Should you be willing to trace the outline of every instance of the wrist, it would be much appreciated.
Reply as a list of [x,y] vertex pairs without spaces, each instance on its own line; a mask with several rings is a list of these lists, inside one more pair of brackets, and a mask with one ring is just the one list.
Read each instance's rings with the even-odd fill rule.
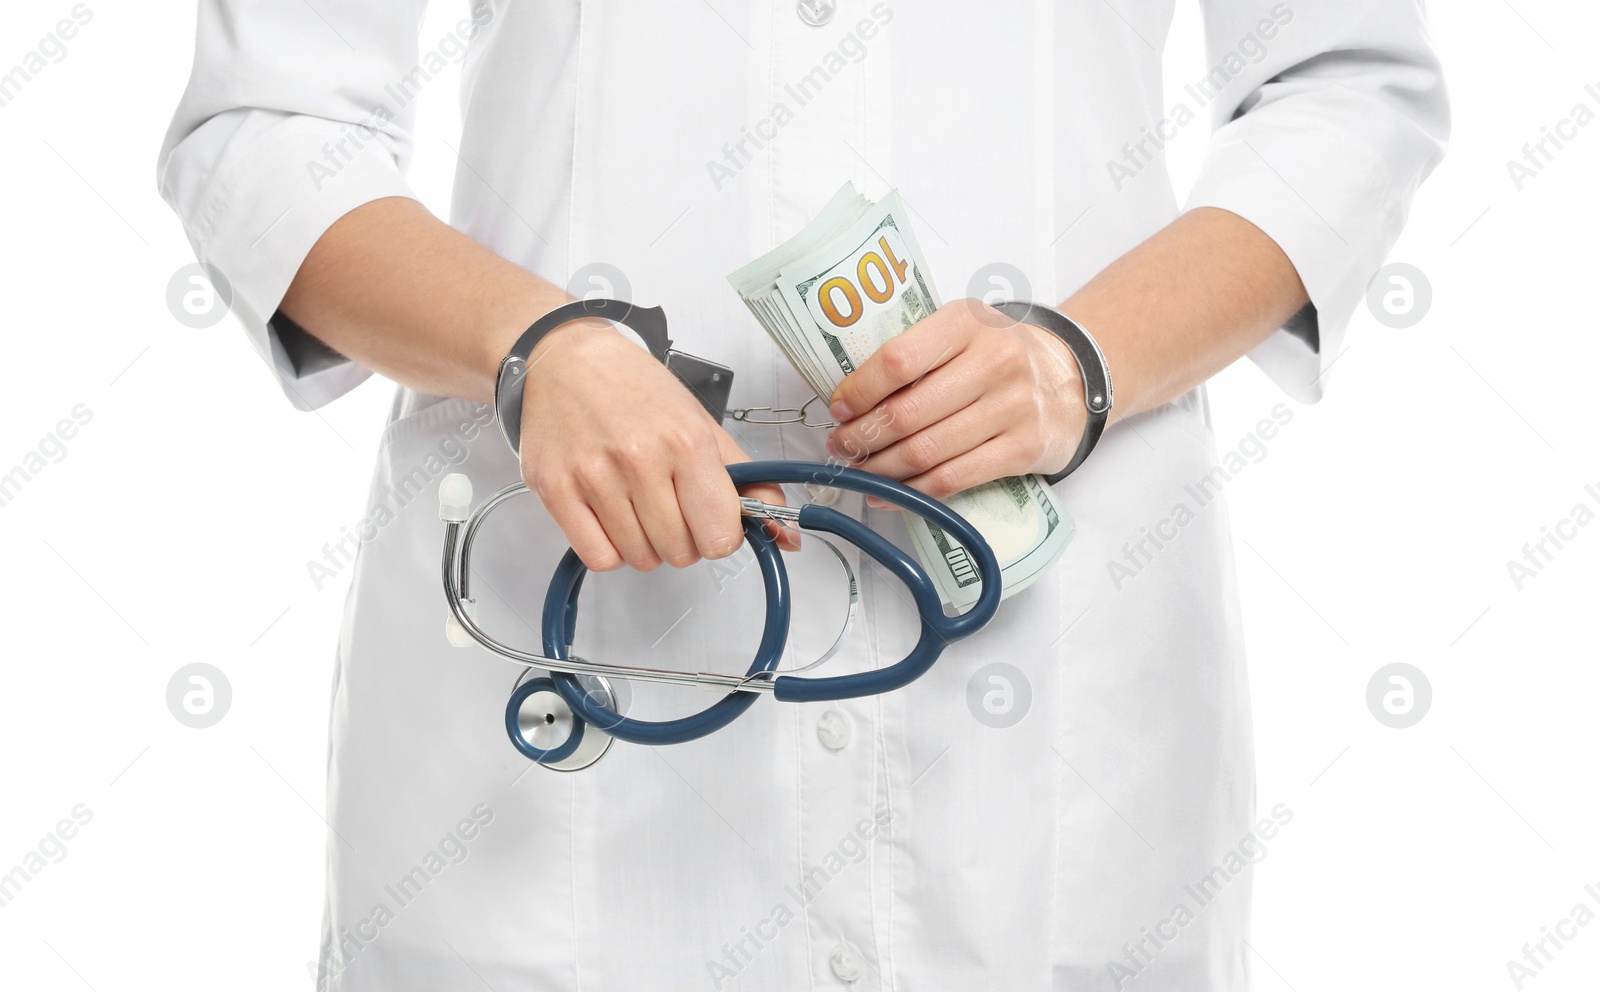
[[626,352],[630,345],[611,323],[629,328],[647,343],[647,354],[667,363],[671,345],[662,308],[642,308],[614,299],[595,299],[583,301],[571,300],[542,314],[514,340],[497,366],[493,401],[502,432],[512,450],[520,452],[521,429],[526,409],[524,402],[529,380],[540,378],[533,370],[549,366],[552,355],[577,354],[580,361],[604,366],[620,344]]
[[1134,362],[1125,334],[1119,336],[1119,330],[1126,330],[1127,314],[1117,308],[1101,294],[1092,294],[1087,287],[1083,292],[1070,297],[1055,308],[1093,335],[1115,384],[1115,407],[1111,414],[1114,419],[1120,420],[1145,410],[1148,385],[1138,363]]
[[1019,325],[1027,331],[1040,349],[1049,358],[1041,372],[1041,387],[1052,392],[1061,392],[1070,397],[1076,397],[1075,406],[1082,408],[1082,372],[1076,356],[1065,342],[1047,329],[1031,323],[1024,322]]
[[[569,294],[537,278],[530,277],[528,285],[497,300],[479,321],[477,357],[474,369],[476,377],[485,382],[488,395],[493,395],[501,364],[521,336],[541,317],[558,307],[573,300]],[[554,338],[569,325],[562,325],[546,337]],[[610,327],[605,321],[599,321],[600,326]],[[588,320],[574,323],[593,323]]]
[[[1074,370],[1077,389],[1068,389],[1068,394],[1082,400],[1065,400],[1070,419],[1081,420],[1081,429],[1074,448],[1063,469],[1046,474],[1047,481],[1053,484],[1077,469],[1093,450],[1106,425],[1113,402],[1113,390],[1109,365],[1097,341],[1082,325],[1059,310],[1040,304],[1023,300],[997,303],[994,307],[1020,323],[1033,325],[1061,342],[1062,347],[1070,353],[1071,364],[1063,357],[1052,363],[1061,371]],[[1045,383],[1048,394],[1055,395],[1062,389]],[[1052,350],[1046,353],[1058,357],[1059,352]],[[1065,443],[1065,438],[1058,438],[1058,443]]]
[[623,336],[609,321],[598,318],[584,318],[564,323],[545,334],[535,345],[529,355],[528,362],[530,372],[541,364],[554,359],[560,364],[570,357],[577,360],[585,360],[603,351]]

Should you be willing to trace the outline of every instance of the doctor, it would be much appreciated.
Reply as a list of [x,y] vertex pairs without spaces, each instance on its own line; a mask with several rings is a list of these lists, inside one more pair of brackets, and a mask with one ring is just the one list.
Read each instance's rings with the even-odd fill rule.
[[[1296,401],[1318,399],[1354,308],[1401,229],[1413,191],[1441,157],[1449,113],[1418,2],[1403,0],[1204,0],[1206,71],[1164,104],[1160,57],[1172,2],[893,0],[474,0],[446,36],[418,38],[424,0],[201,1],[194,73],[159,156],[159,183],[202,259],[231,280],[239,319],[297,409],[320,408],[376,372],[400,383],[378,462],[355,572],[335,669],[327,805],[330,837],[317,986],[342,990],[885,989],[1234,990],[1248,985],[1249,867],[1294,817],[1289,807],[1255,808],[1249,705],[1229,535],[1203,383],[1247,354]],[[585,656],[666,667],[741,671],[759,635],[761,583],[743,570],[736,496],[720,465],[747,457],[827,460],[831,451],[940,496],[998,477],[1063,467],[1085,419],[1071,354],[1044,333],[972,304],[945,307],[868,361],[830,400],[839,429],[721,427],[636,343],[606,323],[568,325],[541,343],[528,383],[520,466],[493,430],[486,407],[498,361],[541,314],[591,289],[665,307],[680,347],[736,369],[735,406],[799,406],[807,391],[722,278],[797,230],[846,178],[873,197],[900,188],[945,299],[1001,291],[1055,304],[1099,338],[1115,377],[1115,421],[1086,465],[1058,486],[1079,531],[1058,565],[908,690],[835,704],[761,704],[723,732],[671,749],[619,745],[592,770],[566,775],[532,767],[506,744],[500,715],[515,668],[445,643],[433,498],[442,447],[460,444],[480,493],[524,478],[536,493],[476,556],[485,626],[532,640],[549,569],[570,542],[594,570],[576,649]],[[463,131],[449,224],[428,214],[406,186],[417,96],[449,61],[464,61]],[[863,670],[900,657],[916,619],[891,579],[863,569],[862,622],[831,670]],[[797,577],[797,658],[832,638],[838,567],[808,548],[789,554]],[[1215,127],[1203,172],[1180,210],[1161,153],[1181,128]],[[634,686],[632,714],[659,719],[705,706],[697,691]],[[846,496],[838,506],[893,534],[894,515]]]

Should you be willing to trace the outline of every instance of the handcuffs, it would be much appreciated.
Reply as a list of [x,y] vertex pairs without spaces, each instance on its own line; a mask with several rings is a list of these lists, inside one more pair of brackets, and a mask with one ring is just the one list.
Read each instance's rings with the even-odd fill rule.
[[[975,527],[944,504],[897,482],[841,465],[790,461],[759,461],[726,466],[735,487],[788,483],[850,491],[876,497],[928,520],[966,548],[982,579],[978,601],[958,616],[946,616],[936,585],[914,558],[860,521],[816,502],[795,508],[741,496],[744,531],[767,592],[765,625],[754,659],[743,675],[683,671],[594,662],[573,653],[580,590],[588,570],[570,547],[559,562],[544,599],[541,654],[502,643],[479,625],[471,589],[470,551],[487,516],[504,502],[529,492],[521,482],[502,489],[474,509],[471,480],[460,474],[447,475],[440,487],[440,517],[446,524],[442,568],[450,642],[460,648],[477,644],[523,667],[503,715],[507,734],[519,753],[548,768],[567,772],[591,766],[618,740],[647,745],[683,744],[726,727],[765,693],[785,702],[831,701],[883,693],[906,686],[929,670],[947,645],[975,633],[993,618],[1001,598],[1000,566],[992,549]],[[766,520],[793,525],[815,535],[829,534],[852,543],[907,586],[920,617],[920,637],[904,659],[883,668],[852,675],[805,677],[793,673],[810,669],[831,657],[840,641],[816,662],[786,673],[779,670],[791,625],[791,593],[787,571]],[[540,318],[518,340],[499,367],[494,404],[500,429],[514,453],[520,450],[522,400],[531,351],[546,334],[572,320],[599,316],[633,330],[719,422],[729,417],[748,423],[832,427],[808,420],[810,401],[799,408],[727,410],[733,379],[732,369],[673,349],[664,312],[607,298],[566,303]],[[998,310],[1056,333],[1073,350],[1083,374],[1089,422],[1072,462],[1048,481],[1056,481],[1081,465],[1103,430],[1112,399],[1109,371],[1094,339],[1057,310],[1019,300],[995,305]],[[625,716],[614,679],[699,687],[725,694],[699,713],[673,720],[647,721]],[[853,617],[856,583],[845,555],[824,538],[849,574]]]
[[[665,312],[659,307],[646,308],[614,299],[597,298],[575,301],[553,309],[530,326],[517,340],[499,366],[494,403],[501,432],[514,453],[520,451],[521,411],[529,359],[538,342],[558,327],[583,318],[598,317],[622,324],[641,337],[651,354],[664,364],[698,399],[718,424],[727,419],[758,425],[778,426],[796,424],[819,429],[835,427],[831,421],[810,422],[807,412],[818,396],[795,409],[756,407],[727,411],[734,373],[725,366],[675,350],[668,335]],[[1002,301],[992,307],[1018,321],[1042,327],[1063,341],[1075,356],[1083,384],[1087,417],[1084,431],[1074,455],[1063,469],[1044,478],[1053,485],[1077,469],[1092,451],[1104,430],[1114,401],[1109,365],[1096,340],[1073,320],[1053,308],[1028,301]]]

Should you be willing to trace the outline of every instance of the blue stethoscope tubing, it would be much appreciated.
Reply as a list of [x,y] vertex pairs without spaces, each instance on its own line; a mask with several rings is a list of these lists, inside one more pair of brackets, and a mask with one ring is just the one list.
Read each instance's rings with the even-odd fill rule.
[[[828,677],[770,676],[778,668],[788,636],[792,606],[787,572],[781,554],[761,519],[748,517],[743,524],[767,593],[765,624],[757,652],[746,674],[751,679],[771,679],[775,698],[787,702],[833,701],[888,692],[906,686],[927,672],[949,644],[977,632],[995,616],[1001,597],[1000,569],[992,548],[973,525],[939,501],[881,476],[842,466],[790,461],[757,461],[727,466],[736,488],[765,483],[816,484],[877,497],[920,516],[947,532],[966,549],[982,579],[978,602],[957,616],[945,616],[938,590],[920,563],[862,522],[830,508],[809,503],[799,510],[797,525],[803,530],[831,533],[854,544],[902,582],[909,590],[921,618],[919,641],[900,662],[871,672]],[[554,671],[548,679],[533,679],[517,689],[506,710],[506,728],[518,750],[539,763],[555,763],[576,752],[585,722],[620,740],[647,745],[683,744],[724,728],[752,705],[760,693],[736,690],[702,712],[669,721],[647,721],[622,716],[589,694],[574,675]],[[545,599],[542,628],[544,652],[555,660],[567,660],[575,634],[578,598],[587,569],[570,548],[556,568]],[[548,750],[535,749],[517,729],[517,711],[526,695],[552,685],[576,716],[574,732],[560,747]]]

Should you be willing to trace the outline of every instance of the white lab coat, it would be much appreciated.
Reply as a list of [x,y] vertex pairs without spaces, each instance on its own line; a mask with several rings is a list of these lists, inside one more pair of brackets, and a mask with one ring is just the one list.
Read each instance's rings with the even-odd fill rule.
[[[447,469],[469,473],[481,495],[517,479],[517,467],[480,405],[400,390],[382,445],[338,653],[327,802],[330,834],[321,981],[338,990],[827,989],[1234,989],[1246,986],[1249,866],[1292,810],[1255,810],[1248,698],[1223,488],[1237,461],[1218,459],[1202,390],[1109,430],[1091,460],[1058,489],[1079,530],[1058,566],[905,691],[833,704],[759,704],[729,728],[692,744],[656,749],[619,743],[596,768],[570,775],[532,768],[506,742],[501,713],[518,669],[481,651],[445,644],[434,488]],[[1393,0],[1203,0],[1210,81],[1192,80],[1182,111],[1162,103],[1161,59],[1171,0],[842,1],[826,25],[808,25],[792,0],[662,3],[643,0],[475,0],[450,38],[418,38],[422,0],[200,1],[196,69],[160,156],[160,182],[199,254],[231,280],[238,317],[298,408],[325,405],[369,374],[272,317],[309,246],[341,214],[376,197],[405,195],[416,89],[467,47],[453,225],[559,285],[593,262],[614,290],[666,308],[678,346],[735,368],[734,405],[799,405],[805,387],[727,287],[723,275],[796,231],[846,178],[873,196],[900,188],[944,298],[959,298],[986,263],[1007,262],[1026,274],[1022,295],[1054,303],[1179,213],[1158,146],[1180,128],[1217,127],[1190,205],[1226,207],[1266,230],[1295,263],[1315,306],[1251,356],[1294,398],[1316,399],[1355,305],[1398,234],[1414,189],[1442,154],[1447,102],[1416,3]],[[577,648],[585,656],[690,669],[742,670],[759,634],[761,585],[753,572],[704,565],[681,573],[599,575],[586,585]],[[490,527],[476,564],[486,625],[534,647],[544,584],[565,542],[531,498]],[[861,619],[833,673],[888,663],[913,641],[914,615],[888,577],[866,571]],[[821,650],[842,607],[837,565],[814,550],[790,557],[797,585],[796,658]],[[741,427],[736,436],[755,458],[823,459],[819,431]],[[703,692],[635,687],[633,715],[663,717],[707,705]],[[896,520],[848,497],[839,505],[898,535]]]

